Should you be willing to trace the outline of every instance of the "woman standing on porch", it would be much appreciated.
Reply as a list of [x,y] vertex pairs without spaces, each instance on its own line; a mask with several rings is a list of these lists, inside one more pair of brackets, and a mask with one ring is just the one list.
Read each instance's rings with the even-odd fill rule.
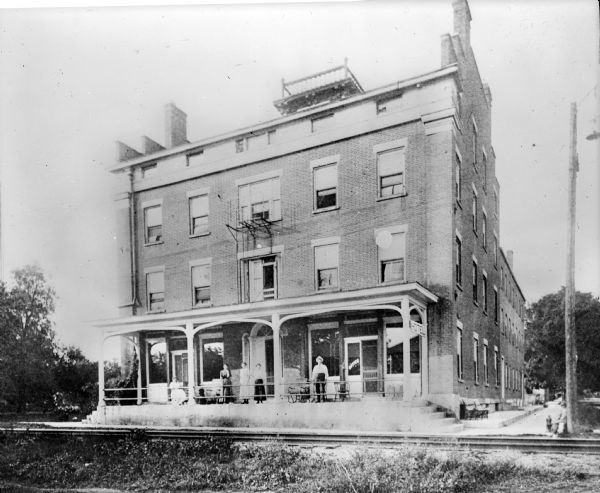
[[254,387],[254,399],[256,403],[260,403],[266,400],[266,393],[264,383],[265,379],[265,375],[263,371],[260,363],[257,363],[253,374],[255,386]]
[[224,403],[229,403],[232,399],[232,390],[231,373],[226,363],[224,363],[223,368],[220,372],[220,376],[222,384]]
[[248,404],[249,400],[251,399],[253,394],[251,389],[252,385],[251,376],[246,362],[242,362],[240,370],[240,383],[239,398],[243,404]]

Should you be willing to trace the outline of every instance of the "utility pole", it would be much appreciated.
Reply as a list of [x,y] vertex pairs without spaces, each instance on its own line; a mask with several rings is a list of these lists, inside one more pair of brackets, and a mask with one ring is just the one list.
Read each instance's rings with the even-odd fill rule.
[[569,210],[568,221],[567,281],[565,295],[565,353],[567,428],[570,433],[576,432],[578,427],[577,388],[577,365],[576,332],[574,312],[575,285],[574,281],[575,237],[576,205],[576,180],[578,169],[578,160],[576,147],[577,133],[577,104],[572,102],[570,124],[571,124],[570,143],[568,205]]

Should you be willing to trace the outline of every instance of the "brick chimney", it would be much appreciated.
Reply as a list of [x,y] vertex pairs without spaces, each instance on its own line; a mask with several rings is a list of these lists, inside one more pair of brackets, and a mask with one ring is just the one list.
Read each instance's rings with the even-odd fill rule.
[[513,269],[513,250],[507,250],[506,255],[508,264],[511,270]]
[[165,106],[165,112],[166,134],[165,142],[166,148],[169,148],[188,143],[187,136],[187,117],[186,113],[179,109],[172,101]]
[[467,0],[452,0],[452,5],[454,13],[454,33],[460,37],[463,46],[463,50],[470,46],[470,23],[472,19],[469,7]]

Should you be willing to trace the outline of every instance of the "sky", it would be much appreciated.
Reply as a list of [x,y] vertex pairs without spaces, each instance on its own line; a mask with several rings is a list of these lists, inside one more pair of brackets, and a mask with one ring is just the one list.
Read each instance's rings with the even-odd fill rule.
[[[90,321],[117,317],[115,224],[112,200],[115,178],[106,170],[116,162],[116,139],[139,149],[142,134],[164,144],[164,105],[172,100],[188,114],[188,139],[193,141],[279,116],[271,103],[280,97],[281,77],[290,80],[339,65],[348,57],[351,70],[366,90],[440,68],[440,35],[453,31],[451,0],[158,7],[0,9],[0,167],[2,230],[1,259],[4,279],[10,283],[10,272],[27,264],[39,264],[57,292],[56,331],[61,342],[81,347],[90,358],[98,358],[99,334]],[[472,26],[471,41],[483,79],[492,90],[492,140],[500,189],[500,244],[506,250],[514,250],[514,272],[529,303],[565,285],[570,103],[578,103],[578,149],[580,165],[577,187],[576,288],[600,295],[600,167],[599,160],[600,140],[588,141],[585,137],[600,128],[598,117],[598,9],[596,0],[471,0]]]

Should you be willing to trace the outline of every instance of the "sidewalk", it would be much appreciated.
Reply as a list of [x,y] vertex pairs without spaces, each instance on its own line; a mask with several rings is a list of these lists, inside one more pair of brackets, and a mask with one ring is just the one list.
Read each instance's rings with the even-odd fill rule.
[[502,411],[493,413],[486,419],[462,421],[466,428],[457,435],[548,435],[546,428],[546,418],[550,415],[554,423],[560,414],[561,408],[557,402],[549,402],[547,408],[540,406],[534,406],[525,410],[511,411]]

